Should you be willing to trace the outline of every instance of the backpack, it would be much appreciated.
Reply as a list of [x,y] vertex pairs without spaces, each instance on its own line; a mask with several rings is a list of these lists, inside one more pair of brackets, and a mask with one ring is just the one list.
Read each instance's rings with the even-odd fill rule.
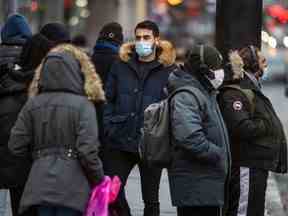
[[144,124],[142,133],[142,137],[140,145],[140,155],[142,159],[148,166],[152,166],[162,168],[169,168],[171,161],[174,148],[173,148],[171,140],[170,123],[170,102],[173,97],[177,94],[181,92],[189,92],[192,94],[194,94],[191,87],[183,87],[178,89],[173,92],[165,99],[157,103],[152,104],[147,107],[144,112]]
[[238,90],[239,91],[246,97],[249,103],[250,107],[250,112],[253,114],[254,113],[256,104],[255,103],[255,92],[254,94],[253,90],[249,89],[242,89],[239,85],[234,84],[228,85],[227,85],[221,88],[224,89],[229,89],[229,88]]

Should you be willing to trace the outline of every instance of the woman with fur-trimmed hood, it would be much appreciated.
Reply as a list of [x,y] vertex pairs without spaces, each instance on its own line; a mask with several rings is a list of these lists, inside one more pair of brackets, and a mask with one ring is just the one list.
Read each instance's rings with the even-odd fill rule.
[[[104,164],[104,169],[105,173],[112,176],[116,175],[120,176],[124,186],[132,168],[137,164],[140,169],[143,199],[145,205],[144,212],[144,216],[159,216],[159,200],[158,193],[161,174],[161,169],[149,168],[141,162],[138,152],[138,148],[141,136],[141,130],[144,120],[144,109],[149,105],[165,98],[166,94],[164,89],[168,81],[169,74],[178,67],[175,66],[175,51],[170,42],[160,40],[158,27],[154,22],[148,21],[143,21],[136,26],[135,31],[135,42],[123,44],[120,50],[120,61],[116,61],[112,67],[107,79],[105,91],[107,99],[107,103],[104,109],[104,133],[105,137]],[[115,204],[115,207],[121,216],[131,215],[128,204],[125,198],[123,187],[121,193]]]
[[93,103],[103,102],[105,98],[101,82],[88,56],[72,45],[64,44],[52,49],[37,70],[30,88],[30,98],[22,110],[12,131],[9,143],[9,148],[15,155],[32,157],[33,163],[28,180],[25,187],[20,206],[20,213],[33,206],[37,206],[39,215],[59,215],[80,216],[85,209],[90,193],[91,186],[99,183],[103,178],[102,164],[98,156],[99,141],[95,107]]

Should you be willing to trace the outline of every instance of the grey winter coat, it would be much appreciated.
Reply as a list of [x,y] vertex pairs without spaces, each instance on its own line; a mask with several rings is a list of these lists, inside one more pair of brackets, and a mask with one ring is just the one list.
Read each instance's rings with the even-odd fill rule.
[[39,94],[28,101],[21,112],[15,125],[11,132],[9,147],[12,152],[17,155],[30,155],[33,159],[33,164],[25,187],[20,206],[20,213],[32,206],[39,205],[50,205],[61,206],[74,209],[83,212],[85,208],[90,195],[91,185],[96,184],[103,178],[102,164],[98,157],[98,149],[99,145],[96,115],[94,104],[88,100],[84,90],[84,76],[80,68],[79,62],[68,52],[52,52],[45,58],[42,68],[40,78],[40,90]]
[[216,92],[209,83],[204,80],[200,82],[197,78],[184,71],[176,71],[170,75],[169,82],[169,91],[171,92],[180,87],[186,86],[191,88],[194,93],[184,92],[177,93],[171,101],[171,113],[172,141],[175,146],[175,151],[171,167],[168,171],[171,195],[173,205],[178,207],[189,206],[193,207],[200,206],[224,206],[225,186],[228,176],[230,164],[230,152],[227,131],[216,101]]

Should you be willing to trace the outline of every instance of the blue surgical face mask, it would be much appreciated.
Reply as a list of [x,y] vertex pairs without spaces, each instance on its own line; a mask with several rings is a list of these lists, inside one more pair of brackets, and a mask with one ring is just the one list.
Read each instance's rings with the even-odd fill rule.
[[152,54],[153,52],[153,43],[144,41],[138,41],[135,43],[135,47],[137,54],[141,57],[146,57]]

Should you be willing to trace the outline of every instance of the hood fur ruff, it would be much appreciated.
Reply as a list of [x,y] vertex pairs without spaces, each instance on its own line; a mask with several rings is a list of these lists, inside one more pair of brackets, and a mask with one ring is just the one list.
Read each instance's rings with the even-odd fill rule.
[[[166,67],[171,65],[175,63],[176,55],[176,51],[172,44],[169,41],[161,40],[157,46],[158,50],[159,50],[158,55],[158,61]],[[125,62],[128,62],[131,57],[131,56],[134,51],[135,47],[135,43],[133,42],[129,43],[126,43],[121,46],[119,55],[120,55],[121,60]]]
[[[106,101],[105,100],[105,94],[103,88],[102,82],[93,64],[87,54],[82,51],[74,46],[69,44],[65,44],[55,47],[47,54],[55,52],[59,53],[64,52],[71,54],[75,59],[77,59],[80,64],[81,70],[83,73],[85,78],[84,89],[87,96],[89,100],[95,103],[102,102]],[[38,67],[35,72],[35,74],[29,88],[29,96],[32,97],[37,95],[39,91],[38,86],[40,78],[40,75],[42,71],[43,64],[44,60]]]
[[231,51],[229,54],[229,61],[231,65],[233,73],[233,80],[238,80],[243,78],[244,76],[244,71],[243,66],[244,68],[244,63],[238,52],[239,51]]

